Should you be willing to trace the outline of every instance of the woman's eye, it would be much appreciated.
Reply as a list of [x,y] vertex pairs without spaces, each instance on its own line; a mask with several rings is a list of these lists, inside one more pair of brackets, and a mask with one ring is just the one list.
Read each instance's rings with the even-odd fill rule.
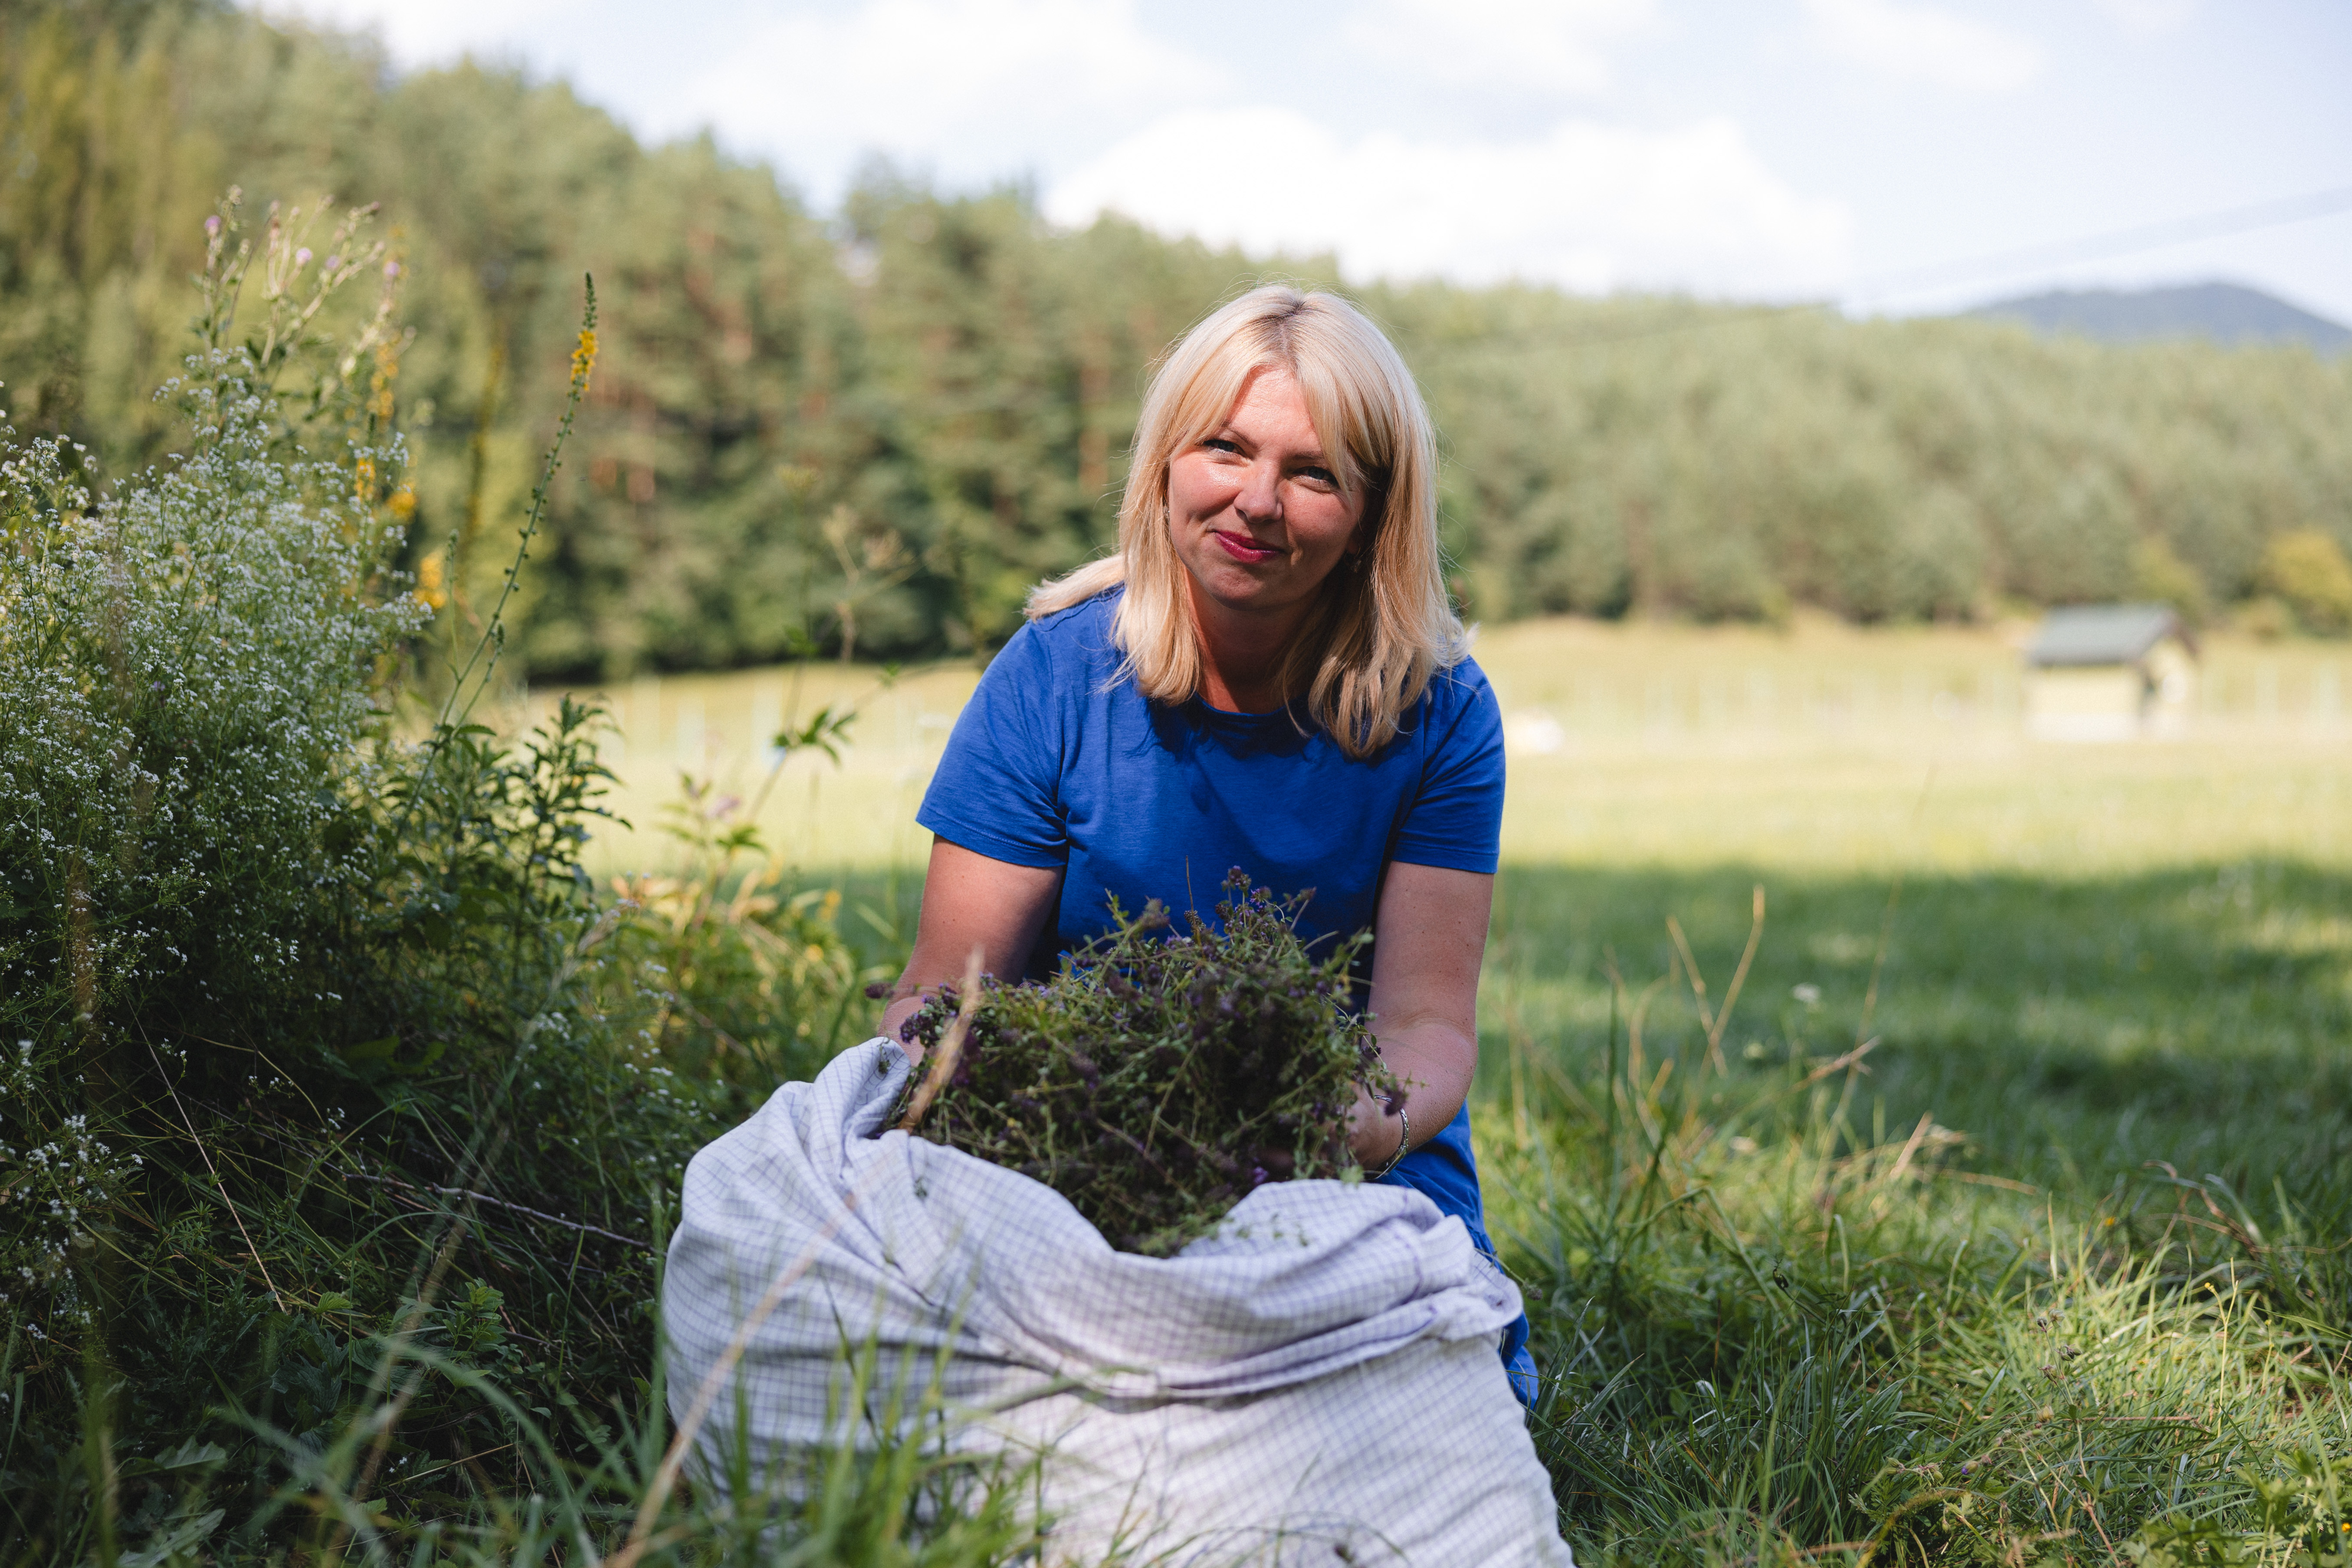
[[1234,442],[1223,437],[1211,437],[1203,440],[1201,444],[1204,448],[1227,453],[1238,455],[1240,449]]
[[1306,468],[1297,471],[1300,477],[1335,489],[1338,488],[1336,477],[1331,471],[1322,468]]

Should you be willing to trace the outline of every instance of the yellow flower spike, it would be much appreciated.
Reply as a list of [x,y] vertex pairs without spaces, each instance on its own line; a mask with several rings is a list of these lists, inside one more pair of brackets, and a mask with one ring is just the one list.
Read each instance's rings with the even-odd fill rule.
[[574,384],[584,389],[597,353],[597,337],[593,329],[583,329],[579,334],[578,343],[572,359],[572,375]]

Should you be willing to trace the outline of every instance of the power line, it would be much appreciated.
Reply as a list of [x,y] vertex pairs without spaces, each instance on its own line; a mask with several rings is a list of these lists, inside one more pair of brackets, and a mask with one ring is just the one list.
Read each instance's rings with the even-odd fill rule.
[[2069,240],[1984,254],[1976,257],[1887,273],[1864,281],[1846,291],[1848,300],[1920,291],[1924,287],[1986,279],[2036,268],[2126,256],[2199,239],[2248,232],[2352,211],[2352,184],[2186,218],[2131,226]]

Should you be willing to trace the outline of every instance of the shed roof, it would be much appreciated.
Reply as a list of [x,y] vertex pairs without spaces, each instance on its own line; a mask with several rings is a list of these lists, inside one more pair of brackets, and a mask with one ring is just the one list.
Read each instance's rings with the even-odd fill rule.
[[2026,652],[2027,663],[2038,667],[2134,664],[2168,636],[2175,636],[2195,647],[2175,612],[2165,605],[2111,605],[2061,607],[2049,612]]

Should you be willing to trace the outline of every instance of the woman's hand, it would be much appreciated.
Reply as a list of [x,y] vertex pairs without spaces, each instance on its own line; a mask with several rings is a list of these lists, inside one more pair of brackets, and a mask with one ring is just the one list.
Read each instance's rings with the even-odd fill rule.
[[[1013,978],[1024,969],[1058,897],[1062,870],[1024,867],[995,860],[936,837],[927,871],[914,949],[881,1018],[880,1032],[896,1041],[900,1026],[921,1006],[925,990],[962,977],[977,946],[982,973]],[[908,1045],[908,1054],[919,1059],[921,1047]]]
[[1366,1170],[1381,1171],[1397,1155],[1402,1120],[1409,1121],[1416,1148],[1447,1126],[1466,1099],[1477,1063],[1476,991],[1492,904],[1493,876],[1393,861],[1387,868],[1375,917],[1371,989],[1369,1002],[1374,1033],[1390,1070],[1405,1084],[1408,1095],[1402,1120],[1360,1091],[1349,1142]]

